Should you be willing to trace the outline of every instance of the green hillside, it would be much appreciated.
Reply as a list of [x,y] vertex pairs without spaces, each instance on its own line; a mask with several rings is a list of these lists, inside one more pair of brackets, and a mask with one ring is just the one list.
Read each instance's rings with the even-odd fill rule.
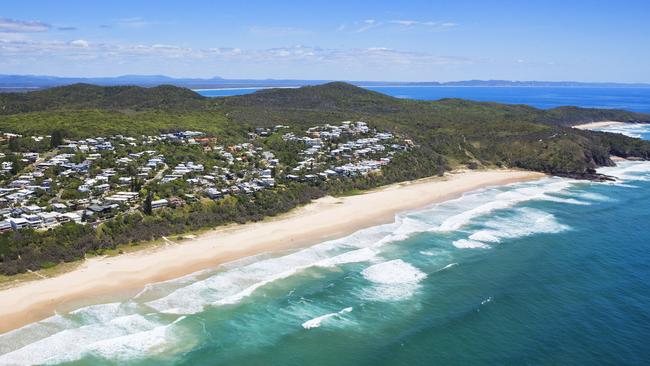
[[577,130],[565,127],[574,124],[605,120],[649,122],[650,116],[634,112],[566,107],[544,110],[522,105],[510,105],[453,99],[422,101],[399,99],[340,82],[290,89],[268,89],[245,95],[213,99],[203,97],[190,90],[171,86],[145,88],[129,86],[105,87],[81,84],[26,93],[0,93],[0,131],[27,134],[48,134],[55,130],[63,130],[70,137],[84,137],[111,134],[140,135],[189,129],[202,131],[232,140],[242,139],[256,127],[271,127],[282,123],[300,130],[321,123],[336,123],[346,120],[363,120],[380,129],[390,131],[415,141],[425,155],[438,154],[446,157],[450,165],[459,164],[512,166],[553,173],[584,173],[598,166],[611,164],[609,154],[647,158],[650,150],[647,143],[624,137]]
[[89,109],[120,110],[132,110],[136,111],[158,109],[173,111],[189,111],[203,109],[205,98],[188,89],[167,85],[150,88],[146,88],[135,86],[117,86],[105,87],[86,84],[75,84],[68,86],[58,87],[26,93],[0,93],[0,114],[5,115],[20,113],[57,110],[62,109],[66,110]]
[[585,173],[599,166],[611,164],[610,154],[649,158],[650,144],[630,138],[563,127],[572,124],[605,120],[650,121],[650,116],[623,111],[586,109],[571,107],[554,109],[546,111],[527,106],[476,102],[459,99],[445,99],[433,102],[398,99],[343,83],[332,83],[321,86],[287,89],[266,90],[247,95],[218,99],[213,102],[213,108],[224,111],[232,121],[264,126],[279,124],[306,127],[323,122],[332,123],[348,119],[361,119],[379,127],[412,138],[425,150],[443,155],[454,163],[512,166],[553,173]]

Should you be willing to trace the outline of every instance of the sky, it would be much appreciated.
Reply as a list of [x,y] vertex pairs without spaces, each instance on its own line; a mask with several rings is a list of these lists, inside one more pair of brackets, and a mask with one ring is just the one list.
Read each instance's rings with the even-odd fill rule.
[[571,81],[650,82],[650,0],[616,0],[440,1],[352,1],[283,1],[217,1],[147,1],[143,0],[73,1],[2,0],[0,8],[0,74],[28,74],[83,77],[115,76],[128,74],[207,78],[217,76],[225,78],[384,81],[443,81],[481,79]]

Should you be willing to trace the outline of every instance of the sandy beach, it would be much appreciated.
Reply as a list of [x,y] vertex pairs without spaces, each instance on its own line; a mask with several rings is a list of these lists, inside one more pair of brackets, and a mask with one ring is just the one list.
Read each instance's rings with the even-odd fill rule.
[[345,236],[364,228],[393,221],[396,213],[416,209],[459,196],[465,192],[488,186],[499,185],[542,178],[543,174],[531,172],[510,170],[461,171],[441,178],[431,178],[389,186],[360,195],[339,198],[325,197],[288,213],[262,222],[228,226],[209,231],[191,240],[159,246],[152,250],[145,250],[113,257],[93,258],[86,261],[76,269],[58,276],[28,282],[0,291],[0,333],[4,332],[53,315],[55,311],[66,312],[80,306],[109,301],[110,297],[136,293],[147,284],[176,278],[229,261],[262,253],[277,252]]
[[605,127],[619,125],[623,125],[627,124],[623,122],[611,121],[603,121],[599,122],[595,122],[584,124],[572,126],[573,127],[579,129],[588,130],[592,129]]

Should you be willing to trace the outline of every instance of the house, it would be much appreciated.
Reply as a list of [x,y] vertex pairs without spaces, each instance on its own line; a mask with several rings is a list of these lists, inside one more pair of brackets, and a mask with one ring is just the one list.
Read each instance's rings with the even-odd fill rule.
[[14,230],[17,230],[29,227],[29,223],[25,218],[19,217],[21,218],[12,218],[9,220]]
[[161,181],[163,183],[167,183],[173,181],[177,179],[182,178],[182,175],[174,174],[170,175],[165,175]]
[[108,191],[110,189],[110,185],[108,184],[101,184],[94,187],[97,191],[102,191],[100,192]]
[[30,205],[28,206],[23,206],[22,208],[25,213],[34,214],[40,213],[42,210],[42,208],[36,205]]
[[166,207],[169,205],[169,201],[165,199],[159,199],[161,200],[156,200],[151,202],[151,207],[152,209],[156,209]]
[[9,184],[9,187],[17,188],[21,188],[25,187],[31,183],[31,181],[29,180],[18,179],[13,181]]
[[208,188],[205,192],[208,197],[212,199],[217,199],[223,197],[223,193],[220,191],[214,188]]
[[52,227],[58,225],[58,217],[61,215],[57,212],[44,212],[37,215],[41,217],[42,223],[43,227]]
[[11,222],[7,220],[2,220],[4,221],[0,221],[0,233],[2,233],[13,230],[13,227]]
[[82,219],[81,215],[75,212],[68,212],[62,214],[58,217],[59,221],[63,222],[67,222],[71,221],[77,223],[81,223]]
[[31,228],[36,228],[40,227],[43,222],[42,218],[38,215],[23,215],[23,217]]
[[68,208],[65,204],[61,203],[54,203],[50,206],[52,206],[53,210],[59,212],[63,212],[67,211]]
[[103,213],[107,212],[111,210],[111,206],[107,205],[105,205],[93,204],[88,207],[88,210],[94,213]]

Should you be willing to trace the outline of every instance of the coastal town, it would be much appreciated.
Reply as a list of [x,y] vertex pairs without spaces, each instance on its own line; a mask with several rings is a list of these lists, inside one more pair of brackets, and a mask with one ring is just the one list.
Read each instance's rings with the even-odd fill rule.
[[[61,132],[47,136],[26,136],[2,132],[0,139],[0,232],[25,229],[47,230],[67,222],[96,226],[121,214],[140,210],[149,214],[165,208],[173,209],[201,200],[218,200],[235,195],[253,195],[257,191],[274,189],[290,182],[317,184],[334,179],[345,179],[377,173],[392,160],[394,155],[412,148],[412,141],[396,137],[392,133],[379,131],[360,121],[346,121],[337,125],[321,124],[301,132],[280,124],[272,128],[257,128],[248,134],[248,139],[239,143],[221,144],[219,136],[210,136],[200,131],[177,131],[151,136],[132,136],[116,135],[77,139],[66,138]],[[295,153],[282,162],[271,140],[292,147]]]

